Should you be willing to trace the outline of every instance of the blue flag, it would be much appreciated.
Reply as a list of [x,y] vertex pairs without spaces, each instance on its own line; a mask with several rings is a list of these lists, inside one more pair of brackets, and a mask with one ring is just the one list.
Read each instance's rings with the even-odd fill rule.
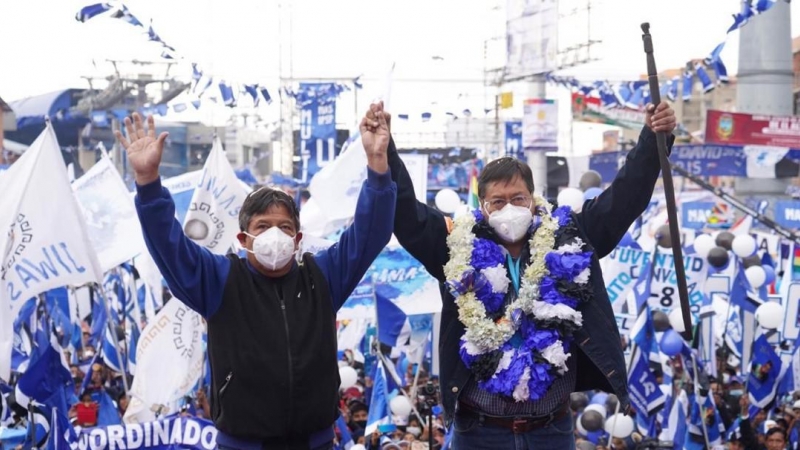
[[765,335],[762,335],[756,339],[753,345],[751,365],[747,383],[751,403],[759,407],[764,408],[774,399],[777,388],[778,377],[781,371],[782,363],[780,357],[776,354]]

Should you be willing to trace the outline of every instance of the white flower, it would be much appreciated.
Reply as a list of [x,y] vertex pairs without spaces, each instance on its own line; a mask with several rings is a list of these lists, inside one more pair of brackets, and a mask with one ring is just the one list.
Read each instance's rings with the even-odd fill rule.
[[507,293],[510,281],[506,275],[506,269],[503,264],[499,264],[496,266],[483,269],[481,272],[491,284],[493,293]]
[[563,352],[563,343],[559,340],[553,344],[544,349],[541,353],[542,357],[555,367],[558,372],[563,375],[568,370],[566,362],[572,354]]
[[555,318],[571,322],[579,326],[582,326],[582,317],[581,313],[564,304],[551,304],[541,301],[536,301],[533,308],[533,313],[536,318],[544,320],[553,319]]
[[482,352],[475,345],[468,341],[465,341],[462,343],[462,347],[469,355],[474,356],[482,354]]
[[584,284],[588,283],[591,272],[590,267],[587,267],[580,273],[575,277],[574,282],[578,284]]
[[520,378],[518,383],[513,392],[513,398],[518,402],[526,401],[530,398],[528,383],[530,379],[530,367],[526,366],[523,373]]
[[575,238],[573,243],[561,245],[558,249],[554,250],[555,252],[560,254],[573,253],[581,253],[584,243],[580,238]]
[[504,353],[499,362],[496,370],[494,376],[505,370],[509,367],[511,363],[513,358],[514,350],[509,350]]

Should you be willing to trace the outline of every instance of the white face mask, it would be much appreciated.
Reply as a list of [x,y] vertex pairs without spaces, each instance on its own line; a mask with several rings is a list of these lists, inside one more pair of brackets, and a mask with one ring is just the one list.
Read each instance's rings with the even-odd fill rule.
[[406,430],[409,433],[415,436],[415,437],[419,437],[422,431],[420,427],[407,427]]
[[256,259],[270,271],[282,269],[293,258],[295,251],[295,246],[294,237],[286,234],[277,227],[272,227],[257,236],[244,233],[254,239],[252,251],[247,250],[255,255]]
[[510,244],[518,241],[526,235],[531,225],[533,218],[530,208],[515,206],[509,203],[499,211],[495,211],[489,216],[488,222],[502,239]]

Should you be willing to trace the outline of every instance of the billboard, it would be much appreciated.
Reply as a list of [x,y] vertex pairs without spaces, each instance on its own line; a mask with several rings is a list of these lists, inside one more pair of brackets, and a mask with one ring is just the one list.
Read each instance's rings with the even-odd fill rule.
[[781,116],[759,115],[740,113],[731,113],[709,109],[707,113],[707,120],[705,138],[706,143],[734,145],[754,145],[790,148],[800,148],[800,116]]

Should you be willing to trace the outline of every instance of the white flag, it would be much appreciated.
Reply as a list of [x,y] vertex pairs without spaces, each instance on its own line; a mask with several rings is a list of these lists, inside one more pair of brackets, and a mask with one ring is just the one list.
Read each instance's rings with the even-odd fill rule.
[[178,400],[189,393],[203,374],[204,364],[202,341],[204,325],[200,316],[175,298],[167,303],[143,330],[136,349],[136,373],[130,393],[131,400],[124,417],[125,423],[139,423],[157,420],[156,413],[162,416],[176,412]]
[[78,285],[90,282],[102,283],[102,272],[86,231],[84,218],[72,193],[60,149],[53,128],[48,124],[46,128],[20,159],[0,179],[0,218],[6,222],[0,223],[0,248],[4,252],[0,272],[0,348],[0,378],[8,379],[10,372],[11,349],[13,337],[12,324],[24,302],[30,298],[50,289],[66,285]]
[[101,269],[107,271],[129,260],[146,250],[141,228],[136,212],[133,200],[120,175],[103,149],[101,159],[87,172],[71,185],[86,220],[90,240],[97,254]]
[[220,140],[217,138],[205,163],[202,175],[195,188],[189,208],[184,221],[184,234],[198,244],[207,248],[213,253],[223,255],[236,243],[236,236],[239,231],[238,216],[242,205],[248,193],[242,186],[225,155]]

